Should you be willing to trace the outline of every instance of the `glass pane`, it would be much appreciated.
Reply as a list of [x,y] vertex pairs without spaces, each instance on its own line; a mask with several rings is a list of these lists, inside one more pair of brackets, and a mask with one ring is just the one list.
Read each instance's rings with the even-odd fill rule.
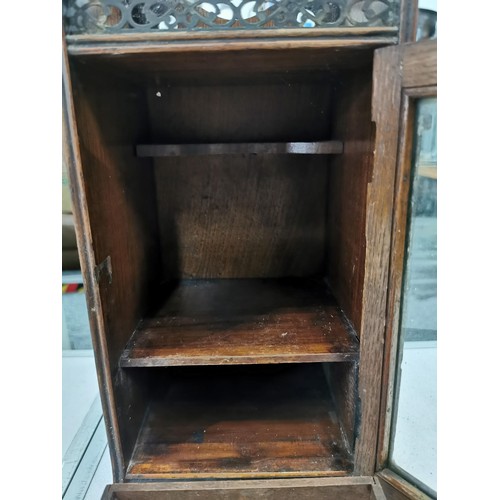
[[391,458],[392,464],[401,469],[432,491],[436,491],[436,372],[437,316],[436,302],[437,288],[437,209],[436,98],[427,98],[417,101],[412,179],[410,198],[408,235],[400,329],[400,352],[399,395],[396,406]]

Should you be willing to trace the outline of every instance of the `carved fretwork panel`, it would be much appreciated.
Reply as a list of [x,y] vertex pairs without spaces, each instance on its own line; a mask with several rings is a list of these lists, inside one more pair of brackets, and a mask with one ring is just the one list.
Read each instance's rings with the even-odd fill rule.
[[143,32],[178,30],[182,31],[244,29],[338,27],[388,27],[397,26],[399,18],[399,0],[202,0],[64,0],[64,14],[67,34],[106,32],[110,33],[131,30]]

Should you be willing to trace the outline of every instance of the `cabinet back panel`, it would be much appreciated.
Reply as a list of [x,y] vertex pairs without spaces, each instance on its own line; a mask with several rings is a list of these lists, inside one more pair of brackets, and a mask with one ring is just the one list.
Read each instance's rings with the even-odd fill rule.
[[323,270],[324,254],[325,195],[327,160],[309,157],[293,158],[276,156],[271,159],[258,156],[236,157],[229,158],[205,157],[196,160],[185,158],[157,161],[156,171],[159,218],[165,278],[242,278],[316,275]]
[[148,91],[148,99],[152,124],[152,140],[187,143],[208,142],[264,142],[299,141],[330,139],[331,117],[331,85],[327,83],[291,83],[283,76],[283,84],[221,85],[200,86],[160,85],[151,86]]
[[[327,156],[253,155],[231,155],[155,159],[155,172],[163,263],[165,278],[213,278],[307,276],[323,273],[324,267],[327,173],[329,160]],[[332,102],[331,86],[327,84],[288,84],[284,85],[255,85],[172,87],[154,87],[148,91],[153,143],[265,142],[321,140],[331,139]]]

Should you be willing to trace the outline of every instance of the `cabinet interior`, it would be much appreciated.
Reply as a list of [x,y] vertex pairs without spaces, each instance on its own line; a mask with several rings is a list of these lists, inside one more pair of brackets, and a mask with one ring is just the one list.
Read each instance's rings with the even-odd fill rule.
[[[373,163],[373,124],[371,120],[372,48],[310,49],[74,55],[70,62],[84,189],[104,320],[103,339],[112,378],[122,462],[127,479],[344,475],[351,474],[359,413],[357,394],[357,369],[363,296],[366,196]],[[341,141],[342,154],[235,153],[226,145]],[[221,154],[184,154],[156,157],[137,155],[137,145],[222,145]]]

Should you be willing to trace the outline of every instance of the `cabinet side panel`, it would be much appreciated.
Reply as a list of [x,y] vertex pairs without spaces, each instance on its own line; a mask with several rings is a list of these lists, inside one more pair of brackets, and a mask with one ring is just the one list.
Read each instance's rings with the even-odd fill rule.
[[358,363],[353,362],[351,363],[324,363],[324,368],[330,390],[335,403],[341,429],[345,443],[347,448],[352,454],[359,423],[359,409],[357,389],[358,375]]
[[83,173],[86,184],[86,194],[96,267],[94,271],[101,299],[104,323],[104,335],[111,374],[125,462],[130,455],[145,411],[146,397],[137,376],[119,373],[118,360],[129,339],[151,302],[161,272],[160,268],[153,169],[149,160],[135,158],[135,143],[147,136],[147,114],[142,95],[118,79],[111,81],[88,70],[73,68],[75,87],[75,106]]
[[330,168],[329,189],[329,201],[327,223],[327,259],[328,277],[332,289],[340,305],[359,334],[361,327],[361,322],[366,245],[365,238],[366,203],[367,187],[373,166],[373,128],[371,118],[371,71],[363,71],[352,74],[338,83],[336,90],[337,99],[333,120],[333,137],[344,142],[344,153],[333,157]]
[[114,480],[119,481],[123,480],[124,470],[122,449],[118,431],[112,382],[104,332],[102,306],[98,288],[93,270],[95,269],[95,256],[93,251],[88,208],[86,200],[85,180],[83,175],[73,98],[73,91],[67,55],[64,49],[63,58],[63,160],[67,164],[75,221],[75,228],[77,237],[79,258],[85,287],[97,375],[110,451]]

